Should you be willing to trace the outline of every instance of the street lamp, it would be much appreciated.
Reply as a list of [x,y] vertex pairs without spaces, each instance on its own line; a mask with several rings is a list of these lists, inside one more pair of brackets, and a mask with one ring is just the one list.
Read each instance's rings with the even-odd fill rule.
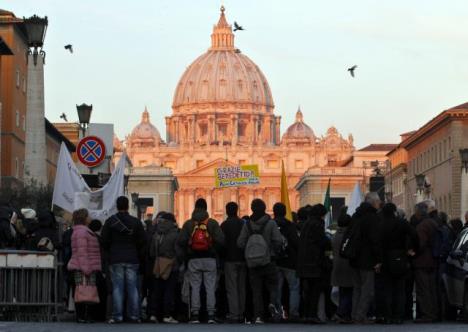
[[464,148],[466,149],[461,149],[459,150],[461,158],[462,165],[462,169],[466,172],[464,173],[468,173],[468,148]]
[[92,103],[90,106],[84,103],[80,105],[76,105],[80,127],[82,131],[83,135],[82,136],[84,137],[86,133],[86,130],[90,122],[90,119],[93,107],[92,108]]
[[131,198],[134,205],[135,206],[137,206],[137,204],[139,197],[139,193],[135,192],[131,193]]
[[423,191],[424,190],[425,182],[425,175],[423,174],[419,174],[415,175],[415,176],[417,187],[417,188],[419,191]]
[[[37,64],[37,58],[39,53],[45,58],[45,53],[42,49],[43,45],[48,24],[48,18],[46,17],[42,18],[36,15],[34,15],[29,18],[23,18],[23,22],[27,33],[28,41],[28,46],[33,48],[33,51],[29,50],[28,53],[33,55],[34,66]],[[42,48],[40,52],[38,50],[38,48]]]

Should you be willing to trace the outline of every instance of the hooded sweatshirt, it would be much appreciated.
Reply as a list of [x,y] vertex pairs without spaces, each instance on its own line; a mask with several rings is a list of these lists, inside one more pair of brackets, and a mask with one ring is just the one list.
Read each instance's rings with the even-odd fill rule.
[[[213,219],[209,218],[207,211],[200,209],[195,209],[192,214],[192,218],[185,222],[177,240],[178,252],[182,254],[181,260],[185,259],[189,260],[199,258],[217,258],[217,252],[224,246],[225,242],[224,235],[217,221]],[[211,248],[206,251],[195,251],[191,249],[190,243],[195,227],[197,223],[205,221],[208,218],[207,226],[207,230],[213,242]]]
[[176,257],[176,244],[179,231],[178,230],[177,226],[173,221],[165,219],[159,219],[156,229],[151,242],[150,249],[150,257],[153,258],[159,257],[174,258]]
[[[279,230],[275,221],[271,219],[269,215],[263,213],[263,215],[257,213],[251,216],[251,227],[254,232],[258,231],[264,227],[262,234],[266,242],[270,249],[270,253],[272,257],[275,257],[277,252],[279,252],[284,242],[284,239]],[[237,241],[238,248],[245,249],[249,238],[251,234],[246,224],[245,224],[242,229],[241,233]]]

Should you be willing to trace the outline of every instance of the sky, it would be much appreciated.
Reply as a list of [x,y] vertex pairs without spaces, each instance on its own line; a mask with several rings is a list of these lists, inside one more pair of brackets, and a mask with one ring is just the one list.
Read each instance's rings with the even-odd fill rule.
[[[122,140],[139,123],[143,110],[147,105],[153,123],[165,138],[165,116],[170,116],[173,94],[179,78],[192,61],[208,49],[213,25],[218,21],[221,3],[226,7],[226,16],[229,23],[236,21],[247,29],[236,34],[235,44],[261,68],[271,87],[275,104],[275,114],[282,116],[282,134],[293,122],[299,104],[307,122],[319,137],[333,124],[345,138],[352,132],[357,148],[373,143],[399,143],[399,134],[416,129],[444,110],[468,101],[468,0],[396,0],[388,1],[366,0],[288,0],[40,0],[0,0],[0,8],[12,11],[19,17],[34,15],[48,16],[49,22],[44,48],[46,52],[45,83],[46,116],[53,122],[60,122],[59,116],[63,111],[71,121],[77,121],[76,104],[93,104],[92,122],[114,123],[116,133]],[[354,80],[345,70],[353,65],[358,65]],[[73,43],[74,53],[70,55],[62,46]]]

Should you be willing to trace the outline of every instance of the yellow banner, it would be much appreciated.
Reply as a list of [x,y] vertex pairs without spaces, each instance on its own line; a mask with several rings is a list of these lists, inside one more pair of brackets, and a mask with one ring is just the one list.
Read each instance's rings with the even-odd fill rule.
[[255,185],[260,183],[259,172],[258,165],[254,164],[255,165],[248,165],[234,166],[215,168],[215,187],[219,188],[228,187],[248,185]]

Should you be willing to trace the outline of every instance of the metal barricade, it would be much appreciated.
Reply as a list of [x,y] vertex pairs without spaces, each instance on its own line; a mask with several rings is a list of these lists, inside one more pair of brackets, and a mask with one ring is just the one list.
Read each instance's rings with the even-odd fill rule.
[[16,321],[47,321],[58,320],[58,315],[59,305],[61,298],[58,287],[59,283],[59,267],[56,254],[48,252],[8,250],[0,250],[0,312],[4,319]]

